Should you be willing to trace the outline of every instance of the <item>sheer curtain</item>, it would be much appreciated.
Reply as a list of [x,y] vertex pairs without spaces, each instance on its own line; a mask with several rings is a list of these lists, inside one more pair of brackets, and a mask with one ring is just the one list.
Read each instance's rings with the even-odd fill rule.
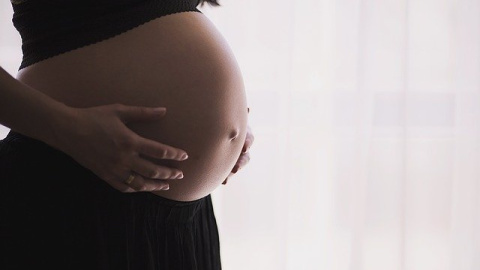
[[[480,0],[313,0],[291,1],[223,0],[220,8],[200,7],[224,35],[236,55],[244,76],[250,110],[250,125],[255,136],[250,163],[225,185],[214,191],[214,201],[220,233],[224,269],[300,270],[477,270],[480,266],[480,199]],[[0,64],[14,73],[19,63],[16,51],[19,41],[15,35],[4,35],[14,28],[4,17],[10,15],[9,1],[1,1]]]

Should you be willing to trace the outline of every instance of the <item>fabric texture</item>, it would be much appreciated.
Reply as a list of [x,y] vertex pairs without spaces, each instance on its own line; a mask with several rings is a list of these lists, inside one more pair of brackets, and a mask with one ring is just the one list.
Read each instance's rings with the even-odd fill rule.
[[194,201],[183,202],[167,199],[148,192],[123,193],[113,188],[64,153],[42,142],[10,130],[6,138],[0,141],[0,251],[0,269],[6,270],[19,269],[30,269],[149,270],[171,269],[186,270],[200,269],[210,270],[221,269],[219,237],[210,195]]
[[58,0],[25,0],[27,1],[12,2],[14,12],[12,21],[21,36],[23,57],[19,70],[37,62],[72,50],[98,42],[122,33],[156,18],[167,15],[182,12],[202,12],[195,7],[199,4],[199,0],[86,0],[72,0],[68,1]]

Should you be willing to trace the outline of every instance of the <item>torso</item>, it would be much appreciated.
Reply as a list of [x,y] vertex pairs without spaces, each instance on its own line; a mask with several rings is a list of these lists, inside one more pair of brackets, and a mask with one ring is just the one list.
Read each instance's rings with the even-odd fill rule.
[[61,102],[73,107],[88,107],[116,103],[146,106],[162,106],[167,108],[167,115],[157,122],[130,124],[130,128],[142,136],[185,150],[190,155],[186,161],[151,160],[158,164],[181,169],[184,174],[184,179],[170,180],[170,190],[155,192],[158,196],[181,201],[189,201],[201,198],[209,194],[225,180],[240,155],[245,140],[247,121],[247,103],[242,76],[235,58],[228,45],[215,27],[201,12],[182,12],[158,18],[112,38],[53,57],[24,68],[17,74],[17,79]]

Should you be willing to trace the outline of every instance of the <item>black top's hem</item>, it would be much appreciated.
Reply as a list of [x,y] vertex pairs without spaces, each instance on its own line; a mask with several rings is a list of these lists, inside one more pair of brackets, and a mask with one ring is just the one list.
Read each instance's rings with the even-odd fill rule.
[[21,64],[18,71],[30,65],[67,52],[100,42],[107,39],[112,38],[157,18],[168,15],[183,12],[202,12],[199,10],[188,1],[178,1],[176,5],[166,5],[161,2],[153,1],[145,4],[117,12],[91,19],[74,25],[70,25],[54,34],[48,35],[43,35],[48,37],[27,42],[23,42],[22,46],[23,56]]

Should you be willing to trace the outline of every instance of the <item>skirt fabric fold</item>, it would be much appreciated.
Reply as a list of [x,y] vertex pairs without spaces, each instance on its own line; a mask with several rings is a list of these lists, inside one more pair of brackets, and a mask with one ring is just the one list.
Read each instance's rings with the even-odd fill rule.
[[0,249],[0,269],[44,269],[135,270],[212,270],[221,269],[219,236],[211,199],[211,195],[194,201],[183,202],[167,199],[148,192],[124,193],[116,190],[64,153],[42,142],[10,130],[6,138],[0,141]]

